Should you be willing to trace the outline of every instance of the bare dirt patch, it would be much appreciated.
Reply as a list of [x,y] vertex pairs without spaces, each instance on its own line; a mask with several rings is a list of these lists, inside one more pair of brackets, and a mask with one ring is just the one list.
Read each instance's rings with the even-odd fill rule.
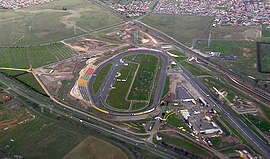
[[33,120],[35,117],[36,116],[32,114],[25,108],[21,107],[19,103],[13,102],[12,102],[0,110],[0,132],[2,131],[6,131],[11,128],[29,121]]
[[237,113],[242,114],[255,114],[259,113],[260,110],[254,103],[247,100],[239,97],[237,96],[235,96],[231,105],[232,107]]
[[241,26],[243,27],[237,26],[223,26],[221,27],[211,28],[212,38],[215,39],[232,40],[255,40],[258,38],[260,38],[260,26]]
[[248,59],[252,58],[252,52],[250,51],[253,51],[249,48],[241,48],[243,51],[243,56]]
[[70,44],[73,48],[82,53],[87,53],[96,54],[103,51],[106,51],[109,46],[113,44],[106,42],[95,39],[91,39],[83,38]]
[[58,92],[59,88],[63,85],[62,82],[62,81],[67,80],[71,80],[75,78],[76,74],[76,73],[84,64],[81,63],[86,60],[81,57],[75,57],[73,58],[58,62],[59,63],[54,64],[44,67],[39,68],[34,70],[34,72],[39,78],[49,91],[50,92],[54,93],[53,94]]

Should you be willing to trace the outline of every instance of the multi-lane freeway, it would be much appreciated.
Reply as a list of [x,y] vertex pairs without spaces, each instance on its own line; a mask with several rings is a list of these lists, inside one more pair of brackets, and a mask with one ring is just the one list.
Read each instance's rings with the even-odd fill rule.
[[[210,93],[208,89],[204,86],[187,71],[175,60],[174,60],[177,64],[183,70],[183,74],[186,74],[186,80],[190,81],[197,90],[202,94],[204,98],[209,98],[212,104],[216,105],[217,107],[224,116],[224,117],[237,131],[241,133],[246,140],[260,153],[266,158],[270,158],[270,148],[258,137],[241,121],[236,117],[230,114],[230,112],[215,96]],[[211,63],[199,55],[190,48],[179,42],[172,37],[171,37],[164,33],[140,21],[135,21],[140,28],[142,28],[147,29],[149,33],[160,36],[167,40],[177,48],[178,48],[183,51],[183,53],[197,57],[202,60],[206,62],[216,68],[215,64]],[[232,75],[231,71],[224,69],[220,68],[228,74]]]
[[230,124],[234,126],[238,132],[245,137],[245,138],[256,150],[262,154],[267,158],[269,158],[270,154],[270,147],[269,147],[260,139],[255,135],[251,131],[246,125],[237,118],[232,115],[226,106],[217,99],[210,91],[195,78],[182,66],[179,64],[177,60],[174,60],[177,64],[180,69],[181,67],[182,72],[185,76],[186,80],[190,82],[199,93],[206,99],[208,99],[210,105],[216,106],[216,107],[224,117]]
[[[127,131],[107,122],[103,120],[81,111],[69,106],[59,105],[39,94],[38,94],[32,90],[25,87],[13,81],[4,75],[0,73],[0,82],[18,94],[31,101],[41,106],[45,107],[49,109],[53,107],[52,111],[58,114],[85,125],[97,130],[103,133],[118,139],[125,142],[146,150],[163,158],[169,158],[167,159],[176,158],[182,158],[186,159],[187,157],[176,153],[158,145],[153,144],[149,143],[144,139],[137,136]],[[147,135],[146,133],[141,135]]]
[[[109,123],[103,120],[79,110],[72,108],[74,107],[59,105],[28,89],[14,82],[7,77],[0,73],[0,81],[5,85],[16,92],[18,94],[40,105],[45,106],[49,108],[53,107],[57,107],[59,109],[53,109],[53,111],[63,116],[65,116],[77,122],[79,122],[90,127],[98,130],[101,132],[133,145],[144,149],[164,158],[173,158],[175,157],[188,158],[166,149],[158,145],[149,144],[143,139],[112,124],[107,124]],[[213,95],[209,92],[207,88],[204,86],[178,63],[179,62],[175,61],[182,70],[185,78],[202,94],[204,98],[209,98],[209,104],[215,105],[219,110],[224,117],[238,132],[242,134],[245,139],[259,152],[266,158],[270,158],[270,148],[261,140],[241,121],[232,115],[231,115],[229,110]],[[157,87],[158,88],[153,106],[157,106],[161,97],[161,93],[164,85],[166,74],[166,67],[168,63],[168,55],[161,52],[157,53],[165,60],[166,65],[163,65],[161,70],[160,81]],[[103,100],[109,85],[104,84],[102,88],[96,97],[91,100],[98,103],[98,97],[102,97]],[[174,39],[172,44],[176,44],[181,47],[181,49],[185,48],[188,52],[193,51],[178,43],[176,43]],[[98,73],[102,67],[98,67],[94,74]],[[126,56],[130,53],[138,53],[137,49],[136,51],[132,52],[126,52]],[[88,89],[92,98],[95,94],[91,94],[92,89]],[[113,60],[119,61],[119,59],[116,55]],[[111,80],[114,78],[109,78],[106,80]],[[148,31],[152,28],[147,27]],[[91,85],[91,80],[88,84]],[[112,76],[115,71],[112,72]]]

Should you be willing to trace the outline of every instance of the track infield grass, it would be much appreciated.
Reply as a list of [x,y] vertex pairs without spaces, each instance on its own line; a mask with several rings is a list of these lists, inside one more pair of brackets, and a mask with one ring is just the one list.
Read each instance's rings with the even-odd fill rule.
[[[115,108],[122,109],[128,109],[132,105],[132,110],[137,110],[147,106],[146,102],[150,100],[149,97],[155,93],[151,92],[152,87],[152,83],[153,83],[156,77],[156,72],[159,62],[159,57],[152,55],[140,54],[132,55],[126,56],[122,59],[129,60],[129,66],[122,66],[120,72],[121,76],[117,78],[112,87],[114,88],[109,91],[109,94],[106,100],[109,105]],[[127,81],[116,81],[119,80],[123,80],[123,79]],[[133,79],[135,81],[132,83]]]
[[115,89],[111,89],[107,98],[107,102],[110,106],[121,109],[128,109],[130,106],[130,102],[126,100],[126,97],[128,93],[129,89],[131,85],[137,69],[139,67],[138,64],[132,63],[131,63],[127,66],[123,66],[120,71],[121,76],[116,79],[122,79],[126,80],[125,82],[119,81],[116,80],[114,84],[113,83],[113,87],[115,87]]
[[105,79],[106,79],[107,75],[111,69],[112,68],[112,64],[106,64],[100,71],[95,78],[93,84],[92,88],[94,93],[96,94],[100,88]]
[[135,61],[136,62],[140,64],[138,71],[133,84],[131,88],[130,92],[127,99],[130,100],[149,100],[150,95],[151,97],[152,84],[154,81],[156,77],[156,72],[159,62],[159,57],[154,56],[152,55],[148,55],[140,54],[136,56]]

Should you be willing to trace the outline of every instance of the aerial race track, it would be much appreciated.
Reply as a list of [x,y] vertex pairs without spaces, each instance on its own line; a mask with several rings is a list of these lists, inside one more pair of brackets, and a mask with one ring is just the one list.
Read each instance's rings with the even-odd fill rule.
[[[79,85],[79,89],[82,96],[85,100],[91,101],[93,108],[98,111],[107,114],[119,116],[136,116],[146,114],[154,111],[159,104],[162,97],[162,94],[166,79],[167,68],[169,61],[170,56],[160,50],[145,48],[131,48],[114,56],[100,64],[95,70],[89,69],[86,72],[78,81]],[[121,61],[122,58],[128,55],[132,55],[137,54],[154,55],[160,57],[161,61],[161,66],[159,66],[159,74],[154,78],[158,79],[157,84],[155,88],[155,92],[152,93],[153,97],[153,101],[147,107],[141,111],[118,111],[120,110],[109,106],[106,102],[107,95],[112,85],[115,80],[115,77],[123,64]],[[101,73],[102,68],[109,63],[113,64],[111,68],[105,79],[97,92],[95,94],[92,88],[97,74]]]

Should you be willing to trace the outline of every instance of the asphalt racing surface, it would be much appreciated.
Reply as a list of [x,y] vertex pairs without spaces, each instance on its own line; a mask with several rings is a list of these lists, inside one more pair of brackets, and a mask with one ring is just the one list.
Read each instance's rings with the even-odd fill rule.
[[[153,103],[149,108],[149,109],[154,108],[158,105],[162,95],[162,93],[166,78],[166,73],[167,67],[169,62],[168,61],[169,58],[167,54],[162,52],[162,51],[151,49],[138,48],[134,49],[131,49],[127,51],[121,53],[114,56],[110,59],[100,65],[94,72],[94,76],[92,76],[88,82],[88,90],[90,97],[91,101],[94,105],[98,107],[105,106],[109,109],[113,111],[116,111],[120,109],[115,109],[106,105],[106,102],[104,102],[107,96],[109,90],[115,79],[116,78],[114,78],[117,72],[121,69],[121,65],[124,65],[119,62],[124,56],[135,54],[152,54],[157,55],[161,57],[162,61],[161,71],[160,71],[158,84],[156,89],[155,96]],[[93,84],[96,76],[107,63],[113,63],[113,65],[111,69],[96,95],[95,94],[92,89]],[[111,114],[118,115],[123,115],[123,113],[117,113],[110,112]],[[134,115],[134,113],[124,113],[126,115]]]

